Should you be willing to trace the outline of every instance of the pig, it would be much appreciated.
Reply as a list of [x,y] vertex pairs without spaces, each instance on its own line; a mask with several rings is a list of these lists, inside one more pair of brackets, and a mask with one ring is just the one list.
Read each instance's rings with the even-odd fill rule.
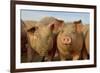
[[28,42],[32,49],[36,51],[41,58],[41,61],[51,61],[53,58],[55,54],[56,50],[56,39],[57,35],[61,29],[61,28],[63,25],[63,20],[60,20],[53,17],[45,17],[43,18],[35,24],[35,26],[28,30],[27,31]]
[[60,60],[63,60],[61,61],[66,60],[76,60],[80,59],[82,47],[83,47],[83,40],[84,42],[83,37],[83,32],[81,30],[82,26],[81,28],[82,22],[80,19],[79,21],[72,22],[68,22],[66,23],[65,24],[59,33],[57,37],[57,46],[60,58]]
[[[35,27],[35,25],[37,21],[23,20],[25,21],[21,20],[21,51],[22,49],[21,54],[23,56],[27,58],[24,60],[22,59],[24,58],[20,58],[25,62],[29,62],[34,61],[33,58],[33,56],[36,56],[36,52],[33,50],[32,49],[29,45],[27,35],[27,30],[31,29],[34,25]],[[23,51],[24,50],[26,51]],[[34,58],[35,60],[35,57]]]
[[85,43],[88,55],[90,50],[89,44],[89,40],[90,34],[89,36],[89,31],[87,31],[85,38]]
[[89,39],[90,41],[89,36],[90,38],[89,32],[90,34],[89,29],[89,24],[85,24],[84,26],[83,24],[83,30],[82,30],[84,35],[85,41],[85,46],[87,50],[88,55],[89,53],[89,47],[90,49],[89,44]]
[[84,45],[82,51],[82,56],[81,54],[83,60],[84,59],[89,59],[90,51],[90,46],[89,48],[90,44],[89,45],[90,41],[89,43],[90,39],[89,36],[90,38],[89,32],[90,34],[89,29],[89,24],[85,24],[81,27],[83,28],[81,29],[83,33],[84,39]]
[[26,34],[24,28],[24,24],[21,20],[21,48],[25,48],[25,44],[27,43]]
[[25,46],[27,43],[27,38],[26,40],[27,37],[23,27],[24,27],[24,22],[23,24],[21,20],[21,55],[22,59],[21,57],[21,62],[25,62],[25,60],[23,60],[23,56],[25,56],[27,51],[26,46]]

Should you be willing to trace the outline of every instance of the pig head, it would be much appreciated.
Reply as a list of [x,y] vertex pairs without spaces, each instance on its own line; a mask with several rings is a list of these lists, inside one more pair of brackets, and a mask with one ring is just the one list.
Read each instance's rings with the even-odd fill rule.
[[57,39],[57,44],[59,55],[61,60],[78,60],[80,57],[81,52],[83,45],[83,37],[81,29],[81,24],[82,26],[81,19],[80,21],[76,21],[71,23],[72,22],[67,23],[69,22],[65,23],[65,24],[61,31],[59,33]]
[[34,56],[34,60],[36,56],[36,52],[33,50],[32,49],[29,44],[28,42],[27,31],[33,27],[34,25],[35,27],[36,21],[25,20],[21,20],[21,56],[23,56],[25,57],[25,60],[23,60],[23,57],[21,59],[25,62],[29,62],[33,61],[33,57],[31,56]]
[[27,31],[28,40],[31,47],[33,49],[39,54],[39,56],[43,57],[42,58],[48,56],[47,58],[49,59],[47,60],[51,60],[55,53],[56,49],[56,47],[54,47],[56,44],[56,36],[59,31],[60,31],[63,24],[63,21],[61,20],[59,20],[53,17],[46,17],[42,18],[38,23],[37,21],[36,26],[33,27]]

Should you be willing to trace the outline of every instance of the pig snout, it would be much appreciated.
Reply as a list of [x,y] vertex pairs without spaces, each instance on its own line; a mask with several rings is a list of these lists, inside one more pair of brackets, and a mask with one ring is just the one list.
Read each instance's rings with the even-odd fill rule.
[[66,45],[71,44],[72,40],[71,41],[71,37],[67,36],[63,36],[61,39],[62,43]]

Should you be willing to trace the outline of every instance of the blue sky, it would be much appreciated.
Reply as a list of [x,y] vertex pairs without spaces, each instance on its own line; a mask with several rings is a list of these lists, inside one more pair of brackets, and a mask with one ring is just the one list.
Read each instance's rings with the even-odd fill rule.
[[90,14],[85,12],[71,12],[57,11],[58,12],[54,11],[47,11],[33,10],[21,10],[21,19],[24,20],[36,20],[37,21],[46,16],[52,16],[59,19],[66,21],[64,22],[76,21],[81,19],[83,23],[89,24],[90,22]]

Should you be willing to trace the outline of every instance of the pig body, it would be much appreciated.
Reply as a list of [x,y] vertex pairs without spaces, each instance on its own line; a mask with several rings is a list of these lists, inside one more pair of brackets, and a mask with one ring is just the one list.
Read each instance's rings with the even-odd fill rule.
[[77,29],[79,29],[79,25],[78,27],[79,23],[77,24],[78,23],[66,23],[62,30],[60,32],[57,38],[57,45],[60,57],[61,60],[68,60],[66,59],[76,60],[80,58],[81,51],[83,46],[83,34]]
[[90,46],[89,42],[90,40],[89,39],[90,35],[89,37],[89,31],[87,31],[85,38],[85,43],[88,54],[89,54],[90,49],[89,44]]
[[83,25],[82,29],[84,40],[84,45],[82,51],[82,59],[89,59],[90,51],[90,46],[89,48],[90,44],[89,45],[90,41],[89,43],[90,39],[89,36],[90,38],[89,31],[89,24],[84,24],[86,25]]
[[84,26],[83,24],[83,30],[85,41],[85,46],[87,50],[87,51],[89,55],[89,47],[90,49],[89,44],[89,40],[90,42],[89,36],[90,38],[89,31],[89,24],[85,24]]

